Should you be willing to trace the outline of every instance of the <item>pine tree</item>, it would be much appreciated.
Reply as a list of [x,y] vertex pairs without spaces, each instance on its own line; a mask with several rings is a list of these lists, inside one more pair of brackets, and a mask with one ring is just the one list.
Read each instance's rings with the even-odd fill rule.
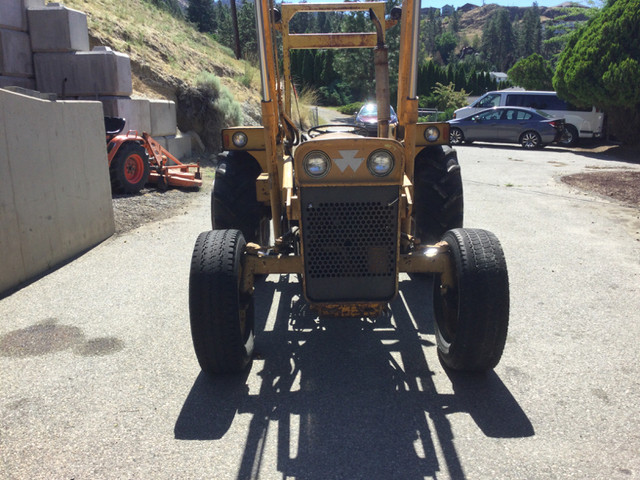
[[200,32],[213,32],[214,28],[214,10],[211,0],[189,0],[189,4],[187,10],[187,16],[188,20],[196,24]]

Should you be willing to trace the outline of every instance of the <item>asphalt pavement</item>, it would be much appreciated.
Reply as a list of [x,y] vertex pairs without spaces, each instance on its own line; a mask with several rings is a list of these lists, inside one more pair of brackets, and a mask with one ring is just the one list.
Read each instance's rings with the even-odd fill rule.
[[493,230],[503,245],[509,270],[511,294],[510,328],[504,355],[495,371],[480,376],[447,372],[437,360],[428,279],[402,276],[400,289],[387,314],[375,319],[318,319],[304,303],[295,277],[272,275],[258,283],[256,297],[256,357],[246,375],[211,378],[201,375],[191,344],[188,310],[188,278],[191,253],[197,234],[210,228],[208,196],[196,196],[180,215],[111,238],[70,263],[0,301],[0,478],[10,479],[456,479],[640,479],[640,211],[574,189],[558,181],[561,175],[604,168],[640,168],[597,154],[550,147],[530,152],[516,146],[476,145],[458,148],[465,192],[465,226]]

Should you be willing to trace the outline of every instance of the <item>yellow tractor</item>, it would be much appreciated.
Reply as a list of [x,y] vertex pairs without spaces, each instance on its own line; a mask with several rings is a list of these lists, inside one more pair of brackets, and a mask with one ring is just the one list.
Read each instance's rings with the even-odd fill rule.
[[[509,286],[505,258],[498,239],[486,230],[462,228],[463,212],[462,182],[456,152],[448,146],[449,128],[447,123],[418,123],[418,99],[416,95],[418,35],[420,1],[408,0],[385,16],[385,2],[306,3],[282,4],[277,11],[270,0],[255,0],[262,87],[262,126],[236,127],[222,131],[223,146],[227,154],[217,167],[212,194],[212,230],[201,233],[196,242],[191,263],[189,294],[191,332],[197,358],[203,371],[212,374],[244,371],[251,362],[254,342],[254,291],[257,277],[268,274],[298,274],[306,303],[321,316],[376,317],[398,293],[400,272],[430,274],[435,277],[433,296],[436,342],[441,363],[455,370],[482,371],[494,368],[501,358],[507,334],[509,311]],[[346,48],[373,48],[378,126],[377,137],[368,136],[366,128],[356,125],[320,125],[303,132],[292,123],[290,51],[297,49],[342,49]],[[367,32],[298,34],[289,31],[289,23],[297,13],[326,12],[366,12],[373,26]],[[385,41],[385,31],[400,22],[397,122],[390,123],[388,50]],[[278,63],[276,38],[281,36],[283,61]]]

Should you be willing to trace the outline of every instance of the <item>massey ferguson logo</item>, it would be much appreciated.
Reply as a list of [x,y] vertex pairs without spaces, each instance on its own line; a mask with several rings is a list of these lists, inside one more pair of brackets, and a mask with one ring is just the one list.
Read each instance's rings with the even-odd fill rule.
[[333,161],[344,174],[347,167],[350,167],[355,173],[362,163],[365,158],[359,158],[355,156],[358,152],[358,150],[338,150],[342,158],[332,159]]

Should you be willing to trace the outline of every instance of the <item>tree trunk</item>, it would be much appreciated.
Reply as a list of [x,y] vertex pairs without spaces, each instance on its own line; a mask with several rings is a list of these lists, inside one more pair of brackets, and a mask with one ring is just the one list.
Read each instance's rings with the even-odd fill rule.
[[235,55],[237,59],[241,59],[242,57],[240,42],[239,35],[239,31],[237,13],[236,5],[235,0],[230,0],[231,13],[233,29],[234,37],[234,49]]

